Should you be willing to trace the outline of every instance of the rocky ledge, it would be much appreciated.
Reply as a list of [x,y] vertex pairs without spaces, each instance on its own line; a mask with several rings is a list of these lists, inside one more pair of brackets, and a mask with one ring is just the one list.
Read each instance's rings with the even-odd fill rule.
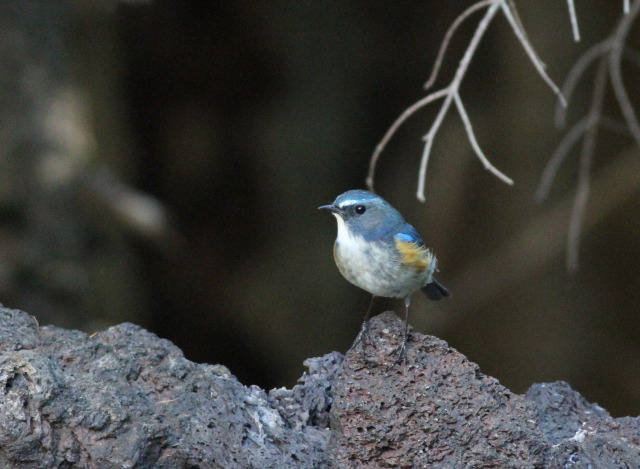
[[326,468],[498,467],[503,468],[640,468],[640,418],[614,418],[563,383],[534,384],[525,395],[515,395],[439,338],[411,333],[406,364],[395,364],[394,351],[402,335],[403,322],[390,312],[372,319],[371,332],[377,347],[359,342],[344,356],[335,352],[305,361],[308,370],[292,389],[275,389],[267,392],[255,386],[243,386],[224,366],[190,363],[176,346],[133,324],[122,324],[92,335],[50,326],[39,327],[33,315],[0,307],[0,468]]

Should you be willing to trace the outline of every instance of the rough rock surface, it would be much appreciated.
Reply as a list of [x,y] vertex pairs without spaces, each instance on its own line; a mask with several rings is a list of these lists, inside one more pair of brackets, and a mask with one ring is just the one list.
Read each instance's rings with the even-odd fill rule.
[[373,319],[371,333],[377,348],[358,342],[344,359],[336,352],[304,362],[309,368],[293,389],[264,390],[241,385],[224,366],[195,364],[185,359],[174,345],[132,324],[122,324],[91,336],[50,326],[39,327],[32,315],[0,307],[0,468],[360,468],[464,467],[527,468],[640,468],[640,419],[632,418],[612,419],[604,409],[589,403],[565,383],[535,384],[525,396],[513,394],[443,341],[413,332],[409,342],[407,364],[396,364],[393,351],[402,335],[402,321],[389,312]]
[[408,345],[407,362],[402,366],[394,364],[398,356],[394,352],[402,338],[403,324],[394,314],[385,313],[372,321],[371,331],[376,349],[361,341],[348,352],[333,385],[332,430],[329,457],[336,468],[416,468],[421,467],[466,468],[640,468],[640,418],[611,418],[604,409],[587,401],[564,382],[533,385],[524,396],[512,393],[493,378],[483,375],[477,366],[442,340],[412,332]]
[[535,384],[526,392],[525,399],[535,406],[538,424],[552,447],[545,467],[570,468],[640,468],[640,417],[611,418],[607,411],[595,404],[589,403],[565,382]]
[[49,326],[38,327],[34,318],[23,312],[1,308],[0,313],[0,468],[217,468],[326,467],[325,450],[329,436],[330,383],[343,358],[335,353],[306,361],[309,371],[292,390],[280,389],[268,393],[257,387],[244,387],[224,366],[195,364],[185,359],[178,347],[132,324],[121,324],[93,336]]
[[332,446],[337,468],[377,467],[543,467],[549,445],[537,425],[534,408],[526,403],[523,397],[512,393],[493,378],[483,375],[477,366],[440,339],[413,333],[409,338],[406,364],[395,364],[397,355],[393,353],[403,333],[402,324],[386,314],[372,326],[371,334],[377,342],[376,351],[362,340],[347,356],[333,388],[334,397]]

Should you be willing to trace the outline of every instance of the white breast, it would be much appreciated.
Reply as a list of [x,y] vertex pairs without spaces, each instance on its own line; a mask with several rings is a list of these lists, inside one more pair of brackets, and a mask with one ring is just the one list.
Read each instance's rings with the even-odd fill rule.
[[346,225],[344,221],[339,215],[334,213],[337,220],[337,237],[336,242],[343,248],[345,252],[354,252],[354,253],[363,251],[366,247],[366,243],[362,237],[357,237],[352,234]]
[[337,220],[338,230],[335,251],[335,260],[340,271],[347,280],[357,286],[377,296],[390,297],[404,297],[422,287],[426,282],[426,273],[419,273],[412,269],[404,268],[399,261],[398,256],[393,255],[382,243],[366,242],[363,237],[354,235],[349,229],[343,220],[338,214],[334,214]]

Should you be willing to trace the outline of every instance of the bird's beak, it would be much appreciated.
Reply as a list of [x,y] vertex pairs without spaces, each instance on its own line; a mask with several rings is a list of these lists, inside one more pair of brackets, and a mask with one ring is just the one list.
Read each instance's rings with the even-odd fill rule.
[[340,213],[341,211],[341,209],[335,205],[331,204],[329,205],[324,205],[317,208],[320,210],[327,210],[333,213]]

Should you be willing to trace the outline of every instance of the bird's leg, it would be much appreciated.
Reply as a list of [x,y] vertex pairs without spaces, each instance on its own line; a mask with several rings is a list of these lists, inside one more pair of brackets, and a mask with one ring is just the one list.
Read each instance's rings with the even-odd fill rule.
[[367,342],[375,349],[377,349],[376,345],[372,340],[369,333],[369,318],[371,314],[376,296],[373,294],[370,303],[362,325],[361,330],[351,348],[352,350],[358,343],[363,342],[363,352]]
[[365,315],[361,329],[361,333],[374,349],[378,349],[377,348],[371,337],[369,333],[370,323],[370,317],[373,307],[376,296],[372,295],[371,299],[366,315]]
[[402,362],[407,362],[407,356],[406,347],[408,336],[408,319],[409,311],[411,300],[411,296],[407,295],[404,300],[405,306],[405,326],[402,341],[399,347],[394,350],[398,352],[398,357],[395,363]]

